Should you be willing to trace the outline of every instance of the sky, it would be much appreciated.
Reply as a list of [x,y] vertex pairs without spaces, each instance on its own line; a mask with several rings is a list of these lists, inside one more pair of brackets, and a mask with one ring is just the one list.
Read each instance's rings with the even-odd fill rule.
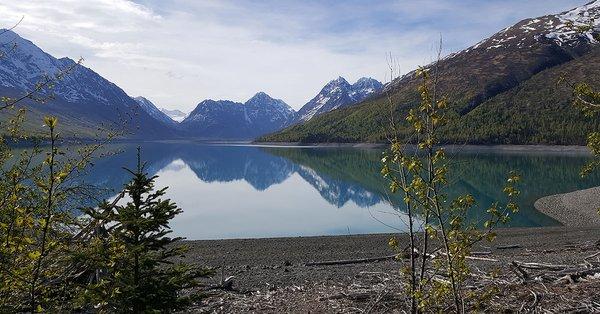
[[85,0],[3,0],[0,4],[1,27],[10,27],[24,17],[15,31],[55,57],[84,58],[84,64],[122,88],[131,96],[144,96],[162,108],[190,111],[204,99],[223,99],[244,102],[257,92],[263,91],[297,109],[313,98],[328,81],[343,75],[351,84],[362,76],[389,82],[388,56],[393,55],[402,74],[434,60],[439,39],[443,37],[443,54],[462,50],[523,19],[561,12],[589,2],[585,0],[362,0],[329,1],[303,0]]

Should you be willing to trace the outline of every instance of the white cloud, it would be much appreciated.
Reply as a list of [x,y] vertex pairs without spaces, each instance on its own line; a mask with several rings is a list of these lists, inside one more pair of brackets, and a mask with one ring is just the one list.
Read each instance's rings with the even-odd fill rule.
[[124,0],[39,0],[35,1],[5,0],[0,5],[0,13],[7,25],[26,17],[15,31],[57,57],[68,56],[72,58],[84,57],[86,65],[123,88],[132,96],[143,95],[161,106],[189,111],[204,98],[244,101],[258,91],[265,91],[274,97],[281,98],[297,109],[317,93],[326,82],[340,75],[352,81],[364,75],[386,80],[386,53],[391,52],[399,59],[401,67],[405,72],[430,61],[433,55],[433,45],[441,33],[446,39],[448,50],[463,48],[533,12],[537,14],[553,9],[573,6],[555,0],[541,1],[537,3],[516,1],[511,5],[482,1],[475,5],[447,0],[420,2],[417,7],[414,1],[379,1],[367,3],[341,2],[327,6],[317,1],[279,2],[223,1],[146,0],[142,4]]

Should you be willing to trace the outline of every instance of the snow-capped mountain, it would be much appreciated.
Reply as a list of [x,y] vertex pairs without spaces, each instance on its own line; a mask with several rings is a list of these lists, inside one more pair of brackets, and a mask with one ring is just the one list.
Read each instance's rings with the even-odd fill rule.
[[156,105],[146,98],[141,96],[133,98],[140,106],[145,111],[151,116],[157,120],[160,121],[169,126],[173,126],[178,124],[166,114],[157,108]]
[[259,92],[243,104],[226,100],[205,100],[198,104],[196,108],[182,121],[181,125],[184,130],[194,136],[202,138],[235,139],[252,139],[258,136],[273,132],[281,129],[289,125],[295,120],[296,112],[284,102],[282,100],[274,99],[262,92]]
[[365,99],[373,94],[381,91],[384,87],[382,83],[374,79],[370,78],[362,77],[357,82],[352,85],[352,91],[350,95],[354,101],[359,102]]
[[160,112],[161,111],[168,116],[173,120],[177,122],[182,122],[188,115],[188,114],[182,111],[175,109],[171,110],[163,108],[159,108]]
[[[598,46],[598,35],[600,35],[600,0],[596,0],[574,9],[557,14],[523,20],[466,49],[449,55],[442,59],[437,66],[439,73],[439,84],[451,91],[458,97],[465,96],[471,99],[460,111],[461,115],[467,113],[491,97],[515,87],[539,72],[569,62],[586,54]],[[416,88],[415,70],[386,86],[390,90]]]
[[[61,75],[54,84],[35,95],[47,101],[42,105],[32,101],[24,102],[20,104],[30,111],[30,121],[35,120],[33,132],[39,132],[41,123],[37,123],[37,119],[44,115],[56,115],[61,123],[61,129],[64,136],[81,137],[97,134],[98,128],[122,131],[129,137],[154,137],[159,138],[171,136],[174,131],[160,123],[146,112],[120,88],[88,68],[77,64],[69,58],[57,59],[43,51],[34,44],[12,31],[4,31],[0,37],[0,91],[3,95],[12,96],[23,95],[34,88],[39,82]],[[64,74],[66,69],[71,70]]]
[[328,112],[335,109],[356,104],[364,100],[368,97],[382,90],[383,84],[372,78],[361,78],[355,83],[351,85],[343,77],[339,77],[331,81],[323,87],[321,91],[298,111],[298,119],[301,121],[307,121],[318,115]]
[[[506,28],[468,48],[448,55],[441,60],[438,66],[455,68],[463,66],[463,62],[469,61],[473,64],[479,65],[486,63],[491,67],[495,67],[499,64],[512,63],[516,64],[533,63],[543,63],[536,67],[536,71],[567,61],[586,53],[600,43],[600,0],[595,0],[582,6],[558,14],[526,19]],[[389,90],[393,90],[406,82],[414,79],[416,71],[411,71],[385,87]],[[495,56],[506,52],[511,53],[509,57],[521,59],[519,60],[512,60],[506,56]],[[550,63],[544,64],[539,58],[543,58]],[[496,62],[488,62],[494,58],[496,58]],[[425,67],[430,68],[433,63]],[[547,54],[550,56],[544,56],[540,54]],[[502,70],[508,67],[504,65]]]
[[[12,96],[22,95],[47,77],[62,76],[51,89],[42,90],[38,95],[48,99],[44,106],[40,106],[34,102],[22,103],[32,114],[32,126],[36,132],[41,130],[38,119],[45,115],[54,115],[64,122],[63,134],[75,137],[85,137],[94,136],[99,128],[115,131],[122,131],[129,137],[159,138],[190,135],[196,137],[219,139],[252,139],[258,136],[274,132],[291,125],[299,120],[306,120],[318,114],[359,102],[380,90],[382,85],[373,79],[363,78],[351,86],[343,77],[333,81],[324,87],[320,94],[302,109],[304,113],[300,116],[282,100],[272,98],[265,93],[259,92],[243,104],[229,101],[216,101],[208,100],[201,102],[193,112],[188,115],[179,111],[170,111],[158,109],[152,102],[143,97],[132,98],[116,85],[89,69],[68,58],[57,59],[43,51],[31,42],[10,31],[5,31],[0,38],[0,91],[3,95]],[[70,68],[69,73],[62,75],[65,70]]]

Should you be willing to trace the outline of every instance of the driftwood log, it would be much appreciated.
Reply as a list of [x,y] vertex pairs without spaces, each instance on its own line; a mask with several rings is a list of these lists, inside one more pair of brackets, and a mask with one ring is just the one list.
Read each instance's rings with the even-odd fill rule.
[[318,266],[341,265],[352,264],[365,263],[376,262],[385,260],[396,259],[402,255],[399,254],[390,255],[386,256],[370,258],[355,259],[339,260],[324,261],[316,262],[311,262],[305,263],[305,266]]
[[521,245],[515,244],[514,245],[510,245],[498,246],[497,249],[499,250],[512,249],[521,248]]
[[[410,254],[395,254],[386,256],[369,258],[353,259],[337,260],[323,261],[311,262],[305,263],[305,266],[321,266],[342,265],[353,264],[366,263],[377,262],[386,260],[395,259],[408,258]],[[466,259],[484,261],[495,262],[499,262],[499,260],[491,258],[475,256],[467,256]],[[486,255],[491,253],[489,252],[474,252],[474,254],[479,255]],[[435,256],[427,254],[429,258],[433,258]]]

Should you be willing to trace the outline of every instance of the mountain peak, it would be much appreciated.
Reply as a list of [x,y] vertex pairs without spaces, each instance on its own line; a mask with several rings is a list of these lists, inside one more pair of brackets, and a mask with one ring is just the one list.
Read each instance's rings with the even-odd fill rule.
[[251,98],[244,103],[241,103],[223,100],[216,101],[212,100],[204,100],[182,121],[182,127],[198,136],[209,138],[248,139],[273,132],[279,130],[295,121],[296,113],[291,107],[281,100],[273,98],[264,92],[258,92]]
[[355,84],[369,82],[369,83],[373,82],[377,82],[379,83],[379,81],[377,81],[377,80],[370,77],[362,77],[358,79]]
[[267,94],[267,93],[261,91],[259,92],[258,92],[245,103],[247,103],[255,101],[272,101],[276,100]]
[[380,91],[384,87],[381,83],[374,79],[365,77],[361,78],[355,83],[351,85],[344,77],[340,76],[336,79],[331,81],[321,90],[319,94],[312,99],[298,111],[299,119],[303,121],[307,121],[318,115],[340,108],[356,104],[362,101],[371,95]]
[[263,112],[259,114],[266,116],[271,116],[271,118],[285,120],[284,124],[289,124],[295,117],[296,112],[287,104],[283,100],[279,99],[275,99],[263,92],[258,92],[257,94],[247,101],[244,104],[246,112]]
[[335,79],[330,81],[326,86],[333,86],[346,85],[350,85],[344,77],[340,76],[339,77]]
[[229,100],[219,100],[209,99],[205,99],[198,104],[198,106],[209,105],[241,105],[241,103],[234,102]]
[[383,84],[377,80],[369,77],[363,77],[359,79],[352,85],[352,87],[355,92],[359,89],[371,89],[373,90],[370,92],[375,92],[383,88]]
[[268,94],[262,91],[257,92],[254,96],[255,97],[271,97]]

